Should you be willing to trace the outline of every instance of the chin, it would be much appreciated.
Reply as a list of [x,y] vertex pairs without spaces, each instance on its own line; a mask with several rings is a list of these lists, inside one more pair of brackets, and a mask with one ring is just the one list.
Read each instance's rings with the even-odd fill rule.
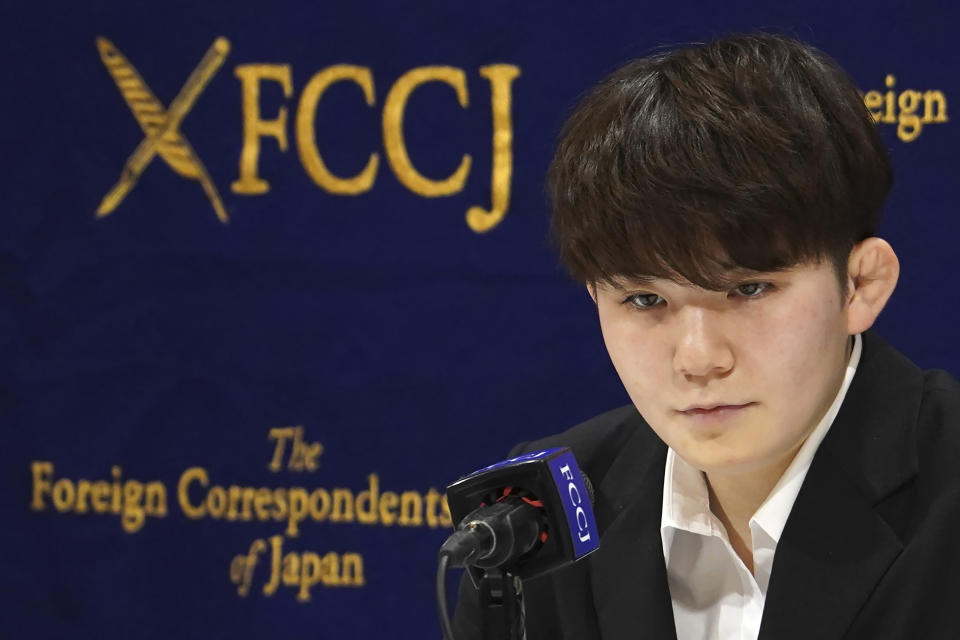
[[752,451],[732,455],[730,451],[709,451],[697,450],[685,452],[677,450],[678,454],[694,467],[708,474],[734,474],[750,472],[769,466],[778,458],[768,452]]

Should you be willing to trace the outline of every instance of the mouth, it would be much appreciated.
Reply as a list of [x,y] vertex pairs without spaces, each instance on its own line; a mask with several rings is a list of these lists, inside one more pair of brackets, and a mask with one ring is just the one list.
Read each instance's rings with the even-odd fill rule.
[[755,403],[750,402],[742,404],[716,404],[694,405],[678,412],[699,420],[719,421],[731,417],[741,412]]

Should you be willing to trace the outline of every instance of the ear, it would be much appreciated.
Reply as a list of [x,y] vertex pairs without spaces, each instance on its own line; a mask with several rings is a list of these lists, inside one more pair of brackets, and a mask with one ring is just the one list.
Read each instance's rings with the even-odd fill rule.
[[871,327],[893,293],[899,277],[899,261],[891,246],[882,238],[872,237],[864,240],[854,247],[849,257],[847,274],[848,282],[847,305],[847,332],[851,334],[862,333]]
[[587,282],[585,286],[591,298],[595,305],[597,302],[597,291],[596,284],[591,282]]

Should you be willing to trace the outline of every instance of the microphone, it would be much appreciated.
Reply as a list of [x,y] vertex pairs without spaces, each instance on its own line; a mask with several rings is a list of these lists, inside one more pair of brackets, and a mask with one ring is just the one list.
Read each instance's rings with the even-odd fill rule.
[[581,473],[569,448],[553,448],[518,456],[481,469],[449,485],[446,492],[449,508],[457,529],[442,546],[438,556],[436,598],[444,640],[455,640],[446,600],[446,572],[449,567],[467,567],[471,580],[479,590],[483,615],[481,628],[484,640],[507,638],[513,640],[525,638],[522,581],[579,559],[599,548],[599,534],[592,510],[593,491],[586,477]]
[[525,579],[536,576],[577,560],[599,547],[599,535],[592,509],[593,491],[588,479],[581,473],[572,452],[567,448],[555,448],[526,454],[491,465],[468,475],[447,487],[447,500],[457,529],[441,547],[440,556],[449,556],[450,567],[468,566],[475,584],[484,569],[508,568],[512,574]]

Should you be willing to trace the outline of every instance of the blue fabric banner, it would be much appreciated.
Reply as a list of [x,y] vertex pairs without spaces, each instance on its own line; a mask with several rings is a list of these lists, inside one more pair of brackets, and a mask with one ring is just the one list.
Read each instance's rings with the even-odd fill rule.
[[544,176],[557,132],[579,95],[622,62],[667,45],[760,28],[796,35],[834,56],[860,86],[893,157],[896,179],[881,230],[902,258],[901,282],[877,329],[920,365],[960,371],[960,347],[950,339],[960,315],[953,279],[958,270],[955,153],[960,135],[950,115],[957,88],[959,7],[949,4],[799,2],[543,3],[239,3],[9,3],[0,12],[4,202],[0,223],[0,445],[3,638],[439,638],[432,588],[437,550],[451,525],[442,490],[460,475],[503,458],[513,444],[560,430],[628,400],[604,350],[588,294],[565,276],[548,244]]

